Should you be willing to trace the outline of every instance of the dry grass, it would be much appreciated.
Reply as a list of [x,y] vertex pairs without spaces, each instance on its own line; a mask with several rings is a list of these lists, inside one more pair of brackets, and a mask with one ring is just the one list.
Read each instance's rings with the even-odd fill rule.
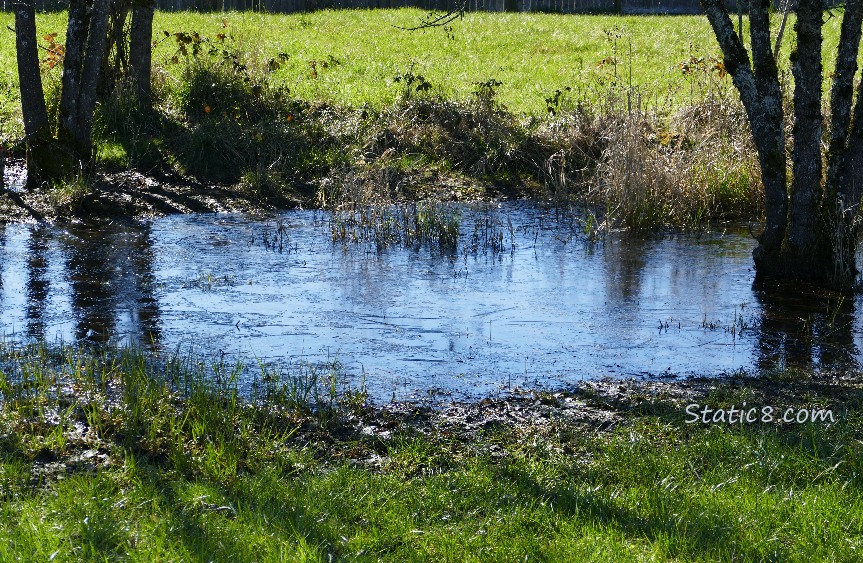
[[597,166],[589,200],[606,208],[608,213],[616,222],[633,229],[651,228],[662,225],[687,226],[700,225],[706,221],[758,216],[762,205],[758,162],[751,138],[746,130],[743,113],[734,103],[712,101],[685,108],[666,121],[653,114],[636,109],[619,117],[608,131],[607,146]]
[[329,209],[357,211],[357,206],[385,206],[412,198],[411,182],[417,181],[417,170],[436,169],[433,181],[452,175],[486,187],[486,194],[507,185],[518,186],[519,193],[537,195],[559,207],[587,208],[594,228],[603,226],[645,230],[667,227],[694,227],[725,220],[757,220],[763,207],[757,158],[742,107],[731,97],[712,96],[673,112],[642,108],[638,97],[610,96],[601,106],[574,102],[547,118],[516,118],[490,102],[461,104],[433,98],[403,100],[361,124],[348,163],[332,173],[322,185],[318,204]]
[[637,94],[615,95],[613,91],[604,103],[597,106],[578,103],[558,117],[542,125],[537,132],[540,144],[556,143],[561,148],[544,159],[542,181],[550,199],[559,204],[588,204],[603,225],[642,230],[668,226],[689,227],[716,220],[759,218],[762,207],[758,161],[742,106],[730,96],[710,96],[673,112],[644,108]]

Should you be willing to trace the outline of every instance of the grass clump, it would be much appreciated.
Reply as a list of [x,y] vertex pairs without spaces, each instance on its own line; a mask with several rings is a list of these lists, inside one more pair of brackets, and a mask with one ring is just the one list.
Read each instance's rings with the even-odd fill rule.
[[330,227],[333,241],[372,244],[378,251],[394,244],[409,247],[428,246],[444,252],[456,250],[459,238],[460,211],[457,207],[432,201],[421,201],[411,203],[341,207],[330,215]]
[[606,145],[599,159],[592,185],[588,185],[589,198],[615,222],[634,230],[652,229],[659,225],[696,226],[715,220],[761,217],[763,205],[757,154],[747,130],[745,114],[739,103],[725,99],[711,99],[694,106],[687,107],[665,118],[638,109],[604,120],[617,125],[606,130]]

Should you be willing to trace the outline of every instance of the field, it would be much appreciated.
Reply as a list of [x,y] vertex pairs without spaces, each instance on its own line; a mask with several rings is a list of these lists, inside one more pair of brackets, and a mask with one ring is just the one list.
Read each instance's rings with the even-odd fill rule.
[[[539,393],[440,412],[407,405],[368,405],[360,389],[341,396],[327,394],[329,374],[301,373],[291,379],[263,378],[253,401],[238,395],[230,366],[212,365],[222,380],[208,382],[181,361],[158,367],[134,351],[98,353],[37,348],[2,350],[0,423],[0,558],[7,560],[91,560],[384,561],[548,560],[633,561],[856,561],[863,544],[859,386],[816,374],[780,371],[752,378],[692,382],[684,385],[616,381],[606,386],[583,385],[564,394]],[[692,424],[684,405],[733,406],[771,405],[797,413],[829,408],[832,417],[799,424],[774,422]],[[316,376],[321,394],[300,394]]]
[[[393,79],[408,72],[424,76],[437,94],[456,100],[469,98],[481,82],[499,81],[498,100],[514,113],[545,114],[547,99],[560,89],[572,88],[571,97],[593,99],[605,97],[610,82],[632,87],[643,96],[645,105],[679,105],[700,96],[707,87],[730,89],[730,79],[683,74],[679,65],[693,57],[706,59],[706,72],[720,54],[706,19],[701,16],[618,16],[470,13],[454,24],[450,35],[440,29],[408,31],[398,28],[415,26],[425,13],[415,9],[389,10],[326,11],[288,15],[264,15],[256,13],[158,13],[153,28],[158,45],[153,61],[166,80],[176,79],[176,65],[169,64],[177,46],[161,32],[195,32],[214,40],[218,34],[232,35],[240,49],[258,59],[259,65],[282,52],[290,57],[274,74],[275,81],[289,87],[294,97],[356,107],[366,104],[379,108],[394,102],[403,87]],[[11,14],[3,13],[0,20],[6,38],[0,44],[0,91],[8,91],[2,110],[6,115],[16,114],[17,77],[15,72]],[[37,24],[40,34],[57,33],[61,43],[65,29],[65,13],[39,14]],[[832,17],[825,23],[825,62],[831,69],[841,17]],[[789,22],[780,65],[788,67],[789,46],[793,39],[793,16]],[[20,123],[3,126],[7,136],[20,134]],[[59,79],[58,69],[48,73],[47,81]]]

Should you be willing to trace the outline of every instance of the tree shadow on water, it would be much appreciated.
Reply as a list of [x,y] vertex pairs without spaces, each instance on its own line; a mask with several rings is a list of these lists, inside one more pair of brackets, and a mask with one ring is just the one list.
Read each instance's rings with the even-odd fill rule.
[[157,346],[160,339],[160,314],[157,300],[154,295],[153,253],[149,225],[145,224],[139,227],[123,226],[111,228],[103,226],[94,228],[82,225],[71,226],[64,242],[71,293],[70,298],[75,318],[75,338],[81,342],[104,343],[125,335],[132,343],[148,348]]
[[40,340],[45,338],[45,308],[48,298],[50,286],[50,280],[47,276],[48,263],[47,254],[49,242],[48,228],[42,224],[32,229],[28,242],[26,263],[27,269],[26,287],[27,301],[25,314],[27,322],[27,336],[32,339]]
[[758,367],[763,370],[783,368],[815,369],[859,369],[860,350],[854,339],[854,329],[856,305],[854,298],[799,282],[789,280],[757,279],[753,285],[753,292],[760,307],[760,316],[757,341]]

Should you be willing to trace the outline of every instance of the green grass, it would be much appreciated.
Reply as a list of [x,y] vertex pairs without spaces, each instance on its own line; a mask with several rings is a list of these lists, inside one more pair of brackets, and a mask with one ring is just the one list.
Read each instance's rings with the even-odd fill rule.
[[[358,107],[367,104],[378,108],[388,105],[399,95],[401,86],[393,78],[410,70],[426,77],[436,92],[453,99],[469,98],[476,89],[476,84],[493,79],[500,81],[499,100],[515,113],[545,113],[545,99],[564,87],[575,88],[588,97],[606,95],[601,85],[617,76],[620,81],[638,88],[649,100],[662,101],[668,96],[676,103],[684,103],[693,92],[678,65],[692,57],[718,57],[720,53],[705,16],[636,16],[470,13],[454,25],[454,39],[438,29],[409,32],[396,28],[415,25],[425,12],[414,9],[391,10],[322,11],[304,14],[270,15],[251,13],[158,13],[153,27],[156,40],[164,39],[162,32],[196,32],[213,39],[219,33],[231,33],[245,50],[265,61],[283,52],[291,57],[275,74],[276,80],[288,86],[296,97]],[[5,26],[13,24],[12,14],[0,14],[0,24],[8,40],[0,41],[0,83],[15,90],[14,40]],[[825,63],[832,69],[841,17],[832,17],[825,23]],[[36,22],[40,33],[59,32],[61,41],[66,27],[64,13],[39,14]],[[171,41],[159,42],[153,64],[173,72],[169,60],[176,50]],[[786,37],[780,65],[786,67],[794,37],[792,17]],[[616,57],[618,64],[599,64],[609,57]],[[310,61],[316,61],[317,78],[313,77]]]
[[[651,18],[517,14],[469,14],[455,26],[455,39],[449,39],[441,30],[405,31],[394,28],[415,25],[424,12],[418,10],[317,12],[303,15],[267,16],[252,14],[229,14],[225,16],[235,37],[252,45],[268,58],[281,51],[292,56],[287,65],[276,74],[299,97],[357,106],[367,103],[379,107],[391,103],[401,91],[393,77],[411,70],[426,77],[436,91],[451,99],[467,99],[480,83],[493,79],[503,82],[499,89],[500,100],[514,112],[544,112],[544,100],[560,88],[574,87],[614,73],[611,67],[596,68],[598,62],[614,53],[614,43],[605,32],[620,28],[623,37],[617,41],[618,72],[622,74],[628,58],[628,39],[632,39],[633,82],[660,92],[683,81],[676,64],[688,58],[690,40],[695,50],[716,50],[704,18]],[[223,15],[162,14],[156,26],[170,31],[192,29],[213,37],[220,28]],[[340,62],[322,70],[319,64],[332,58]],[[309,62],[318,61],[317,78],[312,78]],[[662,46],[664,41],[673,46],[670,52]]]
[[[0,560],[148,560],[327,561],[331,560],[436,561],[497,560],[857,561],[863,544],[860,443],[862,395],[858,387],[825,386],[808,374],[765,374],[765,379],[722,383],[698,399],[633,398],[628,408],[594,391],[574,396],[619,418],[617,430],[601,431],[553,415],[536,425],[499,425],[475,433],[431,426],[419,433],[410,412],[390,414],[365,405],[362,394],[304,396],[283,391],[304,388],[316,377],[311,371],[286,379],[268,378],[251,401],[238,395],[232,371],[215,362],[209,369],[222,375],[218,382],[202,378],[198,362],[158,361],[128,350],[98,353],[36,347],[20,350],[3,349],[0,418]],[[834,409],[836,422],[798,425],[686,425],[683,406],[688,400],[722,406],[758,401]],[[369,422],[392,429],[390,436],[369,437],[358,430]],[[371,455],[380,463],[361,463]]]

